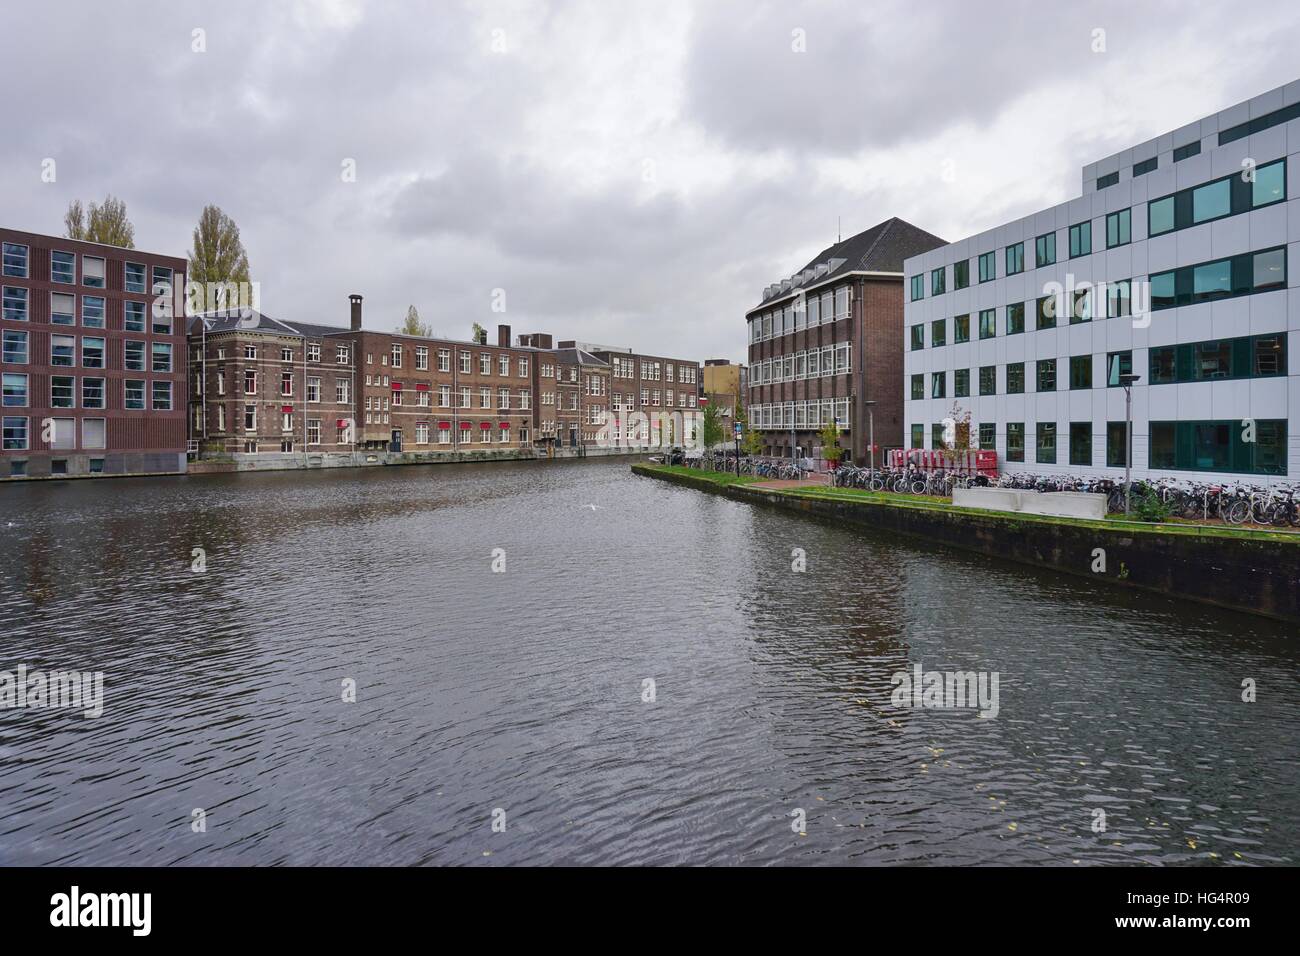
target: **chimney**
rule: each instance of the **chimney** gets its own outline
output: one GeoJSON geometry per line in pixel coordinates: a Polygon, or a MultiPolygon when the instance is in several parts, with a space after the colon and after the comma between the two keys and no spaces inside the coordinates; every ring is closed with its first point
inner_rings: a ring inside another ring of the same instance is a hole
{"type": "Polygon", "coordinates": [[[350,327],[352,331],[360,331],[362,326],[362,303],[363,297],[359,294],[351,294],[349,297],[351,308],[350,327]]]}
{"type": "Polygon", "coordinates": [[[509,347],[511,344],[511,329],[510,325],[498,324],[498,347],[509,347]]]}

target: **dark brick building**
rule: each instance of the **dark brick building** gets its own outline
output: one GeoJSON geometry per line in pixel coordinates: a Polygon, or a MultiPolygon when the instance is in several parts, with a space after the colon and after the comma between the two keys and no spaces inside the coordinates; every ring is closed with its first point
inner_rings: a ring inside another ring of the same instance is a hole
{"type": "Polygon", "coordinates": [[[187,262],[181,258],[0,228],[3,255],[0,272],[3,397],[3,439],[0,443],[0,479],[55,476],[178,473],[186,469],[185,369],[184,285],[187,262]]]}
{"type": "Polygon", "coordinates": [[[747,313],[749,369],[747,413],[751,427],[763,433],[764,453],[789,458],[797,448],[810,458],[819,454],[821,429],[832,419],[841,422],[841,442],[855,461],[867,461],[869,422],[873,422],[878,464],[885,449],[902,446],[903,260],[946,244],[944,240],[894,217],[822,251],[799,272],[765,289],[760,304],[747,313]]]}

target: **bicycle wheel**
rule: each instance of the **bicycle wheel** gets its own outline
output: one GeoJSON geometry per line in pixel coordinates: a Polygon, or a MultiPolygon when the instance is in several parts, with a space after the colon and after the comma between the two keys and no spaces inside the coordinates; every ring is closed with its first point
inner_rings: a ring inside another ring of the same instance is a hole
{"type": "Polygon", "coordinates": [[[1227,522],[1233,524],[1241,524],[1246,520],[1251,510],[1249,501],[1243,498],[1234,498],[1221,504],[1221,517],[1227,522]]]}

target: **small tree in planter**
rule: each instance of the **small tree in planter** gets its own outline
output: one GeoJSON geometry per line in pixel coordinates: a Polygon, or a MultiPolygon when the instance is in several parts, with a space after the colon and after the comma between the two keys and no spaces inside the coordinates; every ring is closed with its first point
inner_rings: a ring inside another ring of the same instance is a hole
{"type": "Polygon", "coordinates": [[[842,453],[841,447],[839,443],[840,433],[839,425],[832,419],[825,425],[820,434],[822,446],[822,455],[826,460],[829,468],[838,466],[842,453]]]}
{"type": "Polygon", "coordinates": [[[942,455],[950,471],[955,469],[958,462],[966,463],[967,454],[971,449],[970,437],[971,433],[971,413],[962,409],[958,402],[954,402],[950,414],[950,419],[953,423],[952,440],[946,443],[942,451],[942,455]]]}

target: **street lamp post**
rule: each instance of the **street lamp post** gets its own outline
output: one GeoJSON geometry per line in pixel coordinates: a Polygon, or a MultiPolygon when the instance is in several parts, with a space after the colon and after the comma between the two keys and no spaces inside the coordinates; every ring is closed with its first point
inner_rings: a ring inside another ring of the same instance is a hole
{"type": "Polygon", "coordinates": [[[874,440],[874,417],[873,406],[878,403],[874,400],[867,400],[863,403],[867,409],[869,417],[869,442],[870,464],[870,477],[874,481],[874,455],[875,451],[874,440]]]}
{"type": "Polygon", "coordinates": [[[1126,408],[1125,499],[1125,514],[1127,519],[1131,512],[1131,470],[1132,448],[1131,407],[1131,386],[1140,379],[1140,375],[1125,373],[1118,376],[1120,385],[1124,388],[1126,408]]]}

